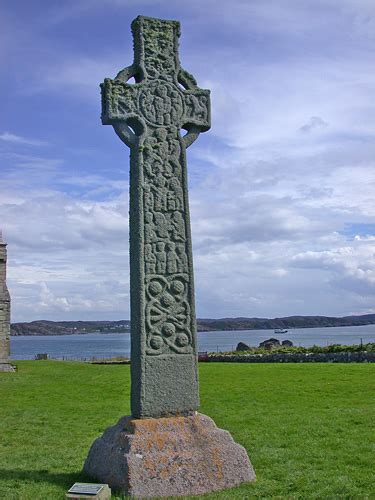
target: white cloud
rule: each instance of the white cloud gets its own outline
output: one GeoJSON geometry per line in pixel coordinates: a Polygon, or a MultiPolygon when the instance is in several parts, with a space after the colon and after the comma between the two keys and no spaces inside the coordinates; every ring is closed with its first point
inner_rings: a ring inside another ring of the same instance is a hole
{"type": "Polygon", "coordinates": [[[112,317],[125,318],[129,317],[128,222],[127,218],[128,206],[127,192],[110,201],[80,201],[53,190],[41,197],[36,189],[24,195],[20,192],[14,193],[17,203],[4,203],[0,205],[0,218],[5,239],[8,243],[8,281],[13,301],[12,306],[13,320],[20,320],[41,317],[59,318],[82,317],[99,319],[111,313],[112,317]]]}
{"type": "Polygon", "coordinates": [[[322,251],[308,251],[297,254],[292,259],[292,264],[306,268],[314,268],[325,269],[336,279],[350,278],[365,286],[367,291],[370,286],[375,292],[375,245],[372,239],[355,239],[352,246],[348,246],[322,251]]]}
{"type": "Polygon", "coordinates": [[[33,139],[27,138],[7,132],[4,132],[0,134],[0,140],[6,142],[13,144],[18,144],[36,146],[42,146],[47,145],[47,142],[33,139]]]}
{"type": "Polygon", "coordinates": [[[61,56],[59,60],[50,62],[47,71],[42,70],[34,74],[28,85],[20,89],[20,93],[28,95],[31,94],[43,94],[47,92],[56,95],[67,95],[71,98],[75,99],[88,101],[99,108],[100,104],[100,83],[107,77],[114,78],[118,72],[124,65],[124,61],[131,63],[132,59],[131,49],[128,54],[123,52],[111,51],[110,55],[102,57],[87,57],[83,55],[77,55],[72,58],[71,54],[61,56]]]}

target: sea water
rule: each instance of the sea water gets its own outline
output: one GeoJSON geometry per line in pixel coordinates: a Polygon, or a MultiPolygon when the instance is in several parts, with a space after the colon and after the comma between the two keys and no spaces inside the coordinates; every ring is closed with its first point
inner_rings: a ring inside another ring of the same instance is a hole
{"type": "MultiPolygon", "coordinates": [[[[367,325],[363,326],[291,329],[285,334],[275,334],[273,330],[212,331],[198,333],[198,351],[217,352],[222,352],[234,350],[239,342],[243,342],[251,346],[257,346],[263,341],[271,337],[277,338],[281,341],[287,339],[292,341],[294,345],[307,347],[315,344],[323,346],[336,343],[349,345],[362,343],[375,342],[375,325],[367,325]]],[[[11,359],[33,359],[37,353],[47,353],[49,357],[60,359],[74,359],[109,358],[121,356],[130,356],[130,333],[107,334],[92,333],[88,334],[55,336],[11,336],[11,359]]]]}

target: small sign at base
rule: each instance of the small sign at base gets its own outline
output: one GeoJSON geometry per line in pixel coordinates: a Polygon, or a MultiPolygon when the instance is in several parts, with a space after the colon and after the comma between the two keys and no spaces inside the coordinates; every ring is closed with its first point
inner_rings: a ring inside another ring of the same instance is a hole
{"type": "Polygon", "coordinates": [[[66,494],[66,498],[77,499],[87,499],[106,500],[110,500],[111,496],[111,490],[107,484],[83,483],[75,483],[68,491],[66,494]]]}

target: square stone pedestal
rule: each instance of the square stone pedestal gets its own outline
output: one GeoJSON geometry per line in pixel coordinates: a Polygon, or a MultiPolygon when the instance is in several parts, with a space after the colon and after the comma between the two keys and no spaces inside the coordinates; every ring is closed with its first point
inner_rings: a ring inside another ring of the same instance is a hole
{"type": "Polygon", "coordinates": [[[197,495],[236,486],[244,482],[255,481],[255,474],[245,449],[234,441],[229,432],[218,428],[212,419],[202,414],[196,414],[192,416],[139,419],[124,417],[114,426],[106,430],[103,435],[93,443],[84,465],[84,472],[94,479],[107,484],[115,491],[132,497],[141,498],[172,496],[197,495]]]}

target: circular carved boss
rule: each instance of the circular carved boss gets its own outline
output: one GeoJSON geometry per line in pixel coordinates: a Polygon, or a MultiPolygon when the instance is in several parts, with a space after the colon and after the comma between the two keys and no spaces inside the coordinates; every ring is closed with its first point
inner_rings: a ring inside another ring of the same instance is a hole
{"type": "Polygon", "coordinates": [[[146,88],[142,89],[139,96],[139,105],[145,119],[153,125],[160,126],[179,125],[184,110],[182,97],[180,91],[173,85],[161,80],[157,80],[148,84],[146,88]]]}

